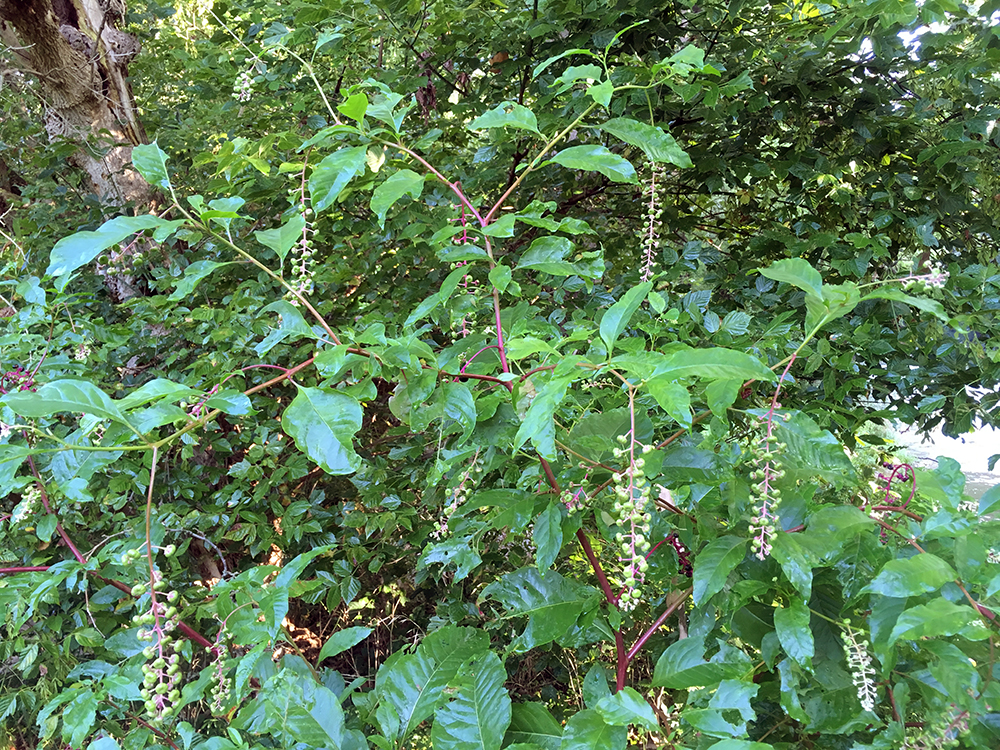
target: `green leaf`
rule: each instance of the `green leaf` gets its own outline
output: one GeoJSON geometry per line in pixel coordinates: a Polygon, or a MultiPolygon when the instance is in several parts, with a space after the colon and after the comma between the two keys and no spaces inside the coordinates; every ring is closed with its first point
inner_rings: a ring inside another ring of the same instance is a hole
{"type": "Polygon", "coordinates": [[[38,539],[43,542],[49,542],[52,536],[55,531],[58,520],[56,516],[51,514],[46,514],[39,516],[35,516],[37,519],[35,533],[38,539]]]}
{"type": "Polygon", "coordinates": [[[506,127],[525,130],[539,134],[537,119],[531,110],[517,103],[505,102],[479,116],[467,126],[471,130],[475,130],[506,127]]]}
{"type": "Polygon", "coordinates": [[[605,80],[601,82],[590,86],[587,90],[587,94],[596,102],[605,107],[609,107],[614,90],[614,84],[609,80],[605,80]]]}
{"type": "Polygon", "coordinates": [[[810,624],[811,615],[805,601],[796,598],[786,607],[779,607],[774,612],[775,629],[780,643],[786,654],[801,667],[808,670],[812,670],[812,658],[815,653],[815,647],[813,635],[810,624]]]}
{"type": "Polygon", "coordinates": [[[837,285],[826,284],[822,287],[822,299],[806,294],[806,306],[807,310],[806,323],[807,331],[812,331],[831,321],[849,314],[857,305],[860,301],[860,295],[857,285],[851,282],[847,282],[837,285]]]}
{"type": "Polygon", "coordinates": [[[778,531],[773,538],[772,557],[781,565],[782,569],[789,581],[802,596],[806,602],[811,598],[813,576],[812,572],[813,562],[797,535],[789,534],[783,531],[778,531]]]}
{"type": "Polygon", "coordinates": [[[567,238],[555,236],[545,236],[533,241],[518,263],[517,269],[533,269],[556,275],[566,276],[576,273],[573,263],[563,260],[574,247],[573,243],[567,238]]]}
{"type": "Polygon", "coordinates": [[[399,199],[408,194],[415,200],[419,198],[423,190],[425,176],[408,169],[403,169],[394,173],[384,182],[377,187],[373,193],[370,204],[371,210],[376,213],[380,228],[384,228],[387,212],[399,199]]]}
{"type": "Polygon", "coordinates": [[[1000,505],[1000,483],[987,490],[981,497],[979,501],[979,508],[978,513],[981,517],[994,512],[1000,505]]]}
{"type": "Polygon", "coordinates": [[[166,166],[167,156],[158,146],[156,141],[150,144],[142,144],[134,146],[132,150],[132,159],[133,165],[136,169],[148,183],[165,191],[170,191],[169,175],[166,166]]]}
{"type": "Polygon", "coordinates": [[[35,392],[26,391],[11,393],[4,397],[3,401],[18,415],[30,418],[38,418],[57,413],[70,412],[92,414],[103,419],[109,419],[124,425],[129,425],[116,403],[102,391],[88,381],[66,379],[53,381],[42,386],[35,392]]]}
{"type": "Polygon", "coordinates": [[[928,637],[961,635],[971,640],[981,640],[989,636],[989,632],[973,609],[965,603],[956,604],[938,596],[927,604],[915,606],[903,612],[899,617],[889,637],[889,646],[894,645],[899,639],[914,640],[928,637]]]}
{"type": "Polygon", "coordinates": [[[72,272],[96,258],[107,249],[136,233],[171,224],[167,220],[151,215],[121,216],[105,222],[98,230],[79,232],[59,240],[52,249],[46,274],[59,278],[56,283],[56,288],[61,292],[70,280],[72,272]]]}
{"type": "Polygon", "coordinates": [[[590,57],[594,57],[594,53],[590,50],[581,48],[566,50],[558,54],[548,58],[534,68],[532,75],[532,79],[536,78],[552,64],[557,61],[565,57],[578,54],[590,57]]]}
{"type": "Polygon", "coordinates": [[[317,213],[332,205],[353,177],[363,174],[365,170],[367,150],[367,145],[340,149],[324,158],[314,169],[308,183],[313,208],[317,213]]]}
{"type": "Polygon", "coordinates": [[[535,559],[538,569],[544,572],[553,564],[561,548],[563,539],[561,526],[562,516],[559,508],[560,503],[552,501],[537,518],[534,524],[533,539],[536,549],[535,559]]]}
{"type": "Polygon", "coordinates": [[[355,626],[342,629],[332,635],[323,646],[316,660],[317,667],[324,659],[334,657],[358,644],[372,633],[372,628],[355,626]]]}
{"type": "Polygon", "coordinates": [[[565,397],[568,386],[579,375],[575,371],[565,375],[553,376],[538,392],[528,409],[515,437],[513,449],[519,449],[529,438],[541,457],[552,460],[556,458],[555,439],[554,413],[565,397]]]}
{"type": "Polygon", "coordinates": [[[459,685],[455,699],[437,710],[431,734],[432,743],[435,750],[499,750],[506,731],[511,721],[511,701],[504,684],[508,676],[498,656],[491,651],[472,657],[461,669],[457,677],[459,685]]]}
{"type": "Polygon", "coordinates": [[[337,106],[338,111],[342,114],[354,120],[360,124],[363,124],[365,115],[369,105],[369,100],[365,93],[361,92],[350,95],[344,102],[337,106]]]}
{"type": "Polygon", "coordinates": [[[528,616],[528,624],[523,634],[517,638],[510,647],[517,652],[524,652],[557,639],[566,633],[576,622],[593,590],[563,577],[553,569],[543,573],[534,567],[526,567],[505,575],[487,586],[480,596],[480,600],[491,599],[498,601],[507,611],[503,619],[528,616]]]}
{"type": "Polygon", "coordinates": [[[875,579],[866,587],[866,591],[887,596],[901,598],[935,591],[948,582],[956,579],[957,575],[952,567],[942,559],[930,553],[921,553],[909,558],[891,560],[885,564],[875,579]]]}
{"type": "Polygon", "coordinates": [[[254,413],[250,399],[243,393],[239,391],[228,389],[220,391],[208,398],[205,404],[208,408],[217,409],[226,414],[234,416],[245,416],[254,413]]]}
{"type": "Polygon", "coordinates": [[[105,735],[92,741],[88,746],[86,750],[120,750],[119,744],[111,737],[105,735]]]}
{"type": "Polygon", "coordinates": [[[625,750],[627,738],[627,729],[623,726],[614,726],[607,724],[598,711],[591,709],[586,709],[571,716],[567,722],[563,734],[560,750],[625,750]]]}
{"type": "Polygon", "coordinates": [[[491,284],[501,293],[505,291],[510,283],[512,278],[512,270],[507,266],[498,264],[489,271],[488,277],[491,284]]]}
{"type": "Polygon", "coordinates": [[[691,159],[671,135],[656,127],[629,118],[614,118],[598,125],[601,129],[632,145],[641,149],[651,161],[659,163],[669,163],[681,168],[688,168],[693,166],[691,159]]]}
{"type": "Polygon", "coordinates": [[[914,297],[896,288],[884,287],[863,296],[862,301],[872,299],[885,299],[902,303],[926,312],[930,313],[946,324],[950,319],[941,303],[931,299],[914,297]]]}
{"type": "Polygon", "coordinates": [[[690,393],[686,387],[670,380],[669,376],[664,375],[646,381],[646,387],[662,409],[682,427],[690,428],[692,424],[691,404],[690,393]]]}
{"type": "Polygon", "coordinates": [[[288,253],[295,244],[303,238],[303,233],[306,223],[305,215],[296,212],[286,223],[279,227],[273,229],[257,231],[254,233],[258,242],[274,251],[283,263],[288,253]]]}
{"type": "Polygon", "coordinates": [[[219,262],[203,260],[190,264],[185,270],[184,275],[177,284],[175,291],[168,297],[168,301],[174,302],[182,300],[190,296],[201,281],[219,268],[232,265],[232,262],[219,262]]]}
{"type": "Polygon", "coordinates": [[[718,347],[702,349],[682,349],[666,355],[662,363],[655,368],[652,377],[664,375],[674,379],[693,377],[716,380],[725,379],[744,381],[752,379],[773,382],[777,381],[777,376],[756,357],[739,351],[718,347]]]}
{"type": "Polygon", "coordinates": [[[710,661],[704,660],[705,646],[704,637],[689,636],[670,645],[659,658],[655,666],[652,686],[674,689],[681,689],[699,686],[711,687],[727,679],[740,679],[753,667],[750,659],[741,651],[725,643],[710,661]]]}
{"type": "Polygon", "coordinates": [[[779,260],[766,269],[758,269],[759,274],[776,281],[789,283],[820,300],[823,296],[823,284],[821,275],[806,261],[799,258],[779,260]]]}
{"type": "Polygon", "coordinates": [[[444,416],[457,422],[462,429],[461,441],[467,439],[475,428],[477,417],[476,405],[470,389],[463,383],[450,382],[443,384],[441,402],[444,416]]]}
{"type": "Polygon", "coordinates": [[[362,412],[360,404],[353,398],[345,394],[332,390],[299,386],[297,395],[282,414],[282,429],[295,441],[296,446],[329,474],[340,475],[353,473],[361,466],[361,459],[354,451],[352,444],[354,435],[361,428],[362,412]]]}
{"type": "Polygon", "coordinates": [[[613,153],[604,146],[596,145],[570,147],[556,154],[551,161],[573,170],[597,171],[607,177],[613,182],[630,183],[637,183],[638,179],[634,167],[627,160],[613,153]]]}
{"type": "Polygon", "coordinates": [[[629,290],[605,312],[600,324],[600,335],[610,355],[619,336],[629,323],[633,315],[645,299],[652,287],[652,282],[644,282],[629,290]]]}
{"type": "Polygon", "coordinates": [[[740,739],[725,739],[710,746],[712,750],[774,750],[771,744],[763,743],[740,739]]]}
{"type": "Polygon", "coordinates": [[[728,411],[738,396],[744,381],[740,379],[720,379],[709,383],[705,389],[706,400],[712,414],[722,419],[726,418],[728,411]]]}
{"type": "Polygon", "coordinates": [[[96,719],[97,697],[91,689],[85,689],[70,702],[65,708],[62,715],[63,721],[62,733],[63,741],[75,747],[81,746],[91,732],[96,719]]]}
{"type": "Polygon", "coordinates": [[[427,635],[413,654],[397,651],[386,660],[376,674],[375,694],[380,702],[385,702],[392,707],[399,722],[395,737],[401,741],[408,737],[419,724],[431,716],[437,708],[447,701],[445,690],[466,661],[476,655],[486,652],[489,646],[488,636],[481,630],[447,625],[427,635]]]}
{"type": "Polygon", "coordinates": [[[696,606],[701,605],[724,587],[729,574],[745,557],[746,540],[731,536],[724,536],[710,542],[696,557],[693,568],[693,600],[696,606]]]}
{"type": "Polygon", "coordinates": [[[563,729],[544,704],[535,702],[513,704],[511,722],[504,741],[513,744],[527,743],[535,745],[546,750],[559,750],[561,744],[563,729]]]}
{"type": "Polygon", "coordinates": [[[651,731],[659,731],[660,727],[655,715],[648,702],[634,689],[630,687],[625,687],[619,692],[601,699],[595,708],[607,724],[618,726],[639,725],[651,731]]]}

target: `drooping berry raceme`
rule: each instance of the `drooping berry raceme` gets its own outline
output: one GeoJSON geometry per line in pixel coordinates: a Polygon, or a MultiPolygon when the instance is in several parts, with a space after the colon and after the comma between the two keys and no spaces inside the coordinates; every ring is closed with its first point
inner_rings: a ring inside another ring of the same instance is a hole
{"type": "Polygon", "coordinates": [[[255,66],[253,65],[246,70],[240,72],[235,81],[232,96],[236,100],[241,103],[245,103],[251,99],[254,80],[252,73],[255,66]]]}
{"type": "Polygon", "coordinates": [[[437,526],[432,532],[432,537],[440,540],[448,537],[449,532],[448,523],[453,514],[467,501],[469,492],[471,488],[473,475],[482,474],[482,468],[478,463],[479,450],[477,450],[469,466],[462,474],[460,479],[448,493],[448,500],[443,510],[437,526]]]}
{"type": "Polygon", "coordinates": [[[232,684],[226,673],[226,657],[227,649],[226,638],[227,634],[226,623],[223,621],[213,645],[206,647],[212,659],[213,671],[213,685],[211,693],[212,697],[211,710],[216,714],[223,713],[224,703],[229,696],[232,684]]]}
{"type": "Polygon", "coordinates": [[[844,630],[840,633],[852,678],[853,683],[857,689],[858,698],[863,709],[870,712],[874,711],[877,698],[877,690],[874,680],[876,672],[872,665],[872,659],[868,652],[868,645],[866,640],[862,635],[851,628],[849,621],[845,621],[844,630]]]}
{"type": "MultiPolygon", "coordinates": [[[[750,522],[751,546],[757,558],[762,561],[769,556],[772,548],[772,540],[778,527],[777,511],[781,501],[781,491],[774,484],[785,475],[779,459],[780,454],[788,446],[775,438],[775,421],[779,416],[777,411],[781,406],[778,400],[782,384],[796,358],[793,353],[779,379],[768,410],[762,417],[765,426],[764,435],[753,443],[754,460],[757,467],[750,473],[751,485],[751,496],[755,509],[755,513],[750,522]]],[[[784,419],[788,419],[790,415],[784,415],[784,419]]]]}
{"type": "Polygon", "coordinates": [[[10,524],[15,525],[29,518],[38,511],[41,500],[41,490],[35,482],[32,482],[22,490],[21,501],[14,509],[10,517],[10,524]]]}
{"type": "Polygon", "coordinates": [[[772,539],[778,527],[777,511],[781,501],[781,492],[774,483],[785,475],[778,457],[779,453],[787,447],[785,443],[778,442],[773,436],[773,419],[768,419],[765,436],[753,448],[757,468],[751,472],[751,496],[754,501],[756,515],[751,520],[749,530],[752,536],[751,546],[757,558],[763,560],[770,554],[772,547],[772,539]]]}
{"type": "MultiPolygon", "coordinates": [[[[181,696],[180,685],[181,680],[180,651],[182,642],[176,639],[173,633],[180,621],[180,601],[178,592],[170,589],[160,570],[154,570],[152,574],[152,586],[147,582],[138,583],[131,590],[132,595],[138,599],[149,593],[149,605],[146,611],[133,617],[133,622],[139,626],[136,639],[150,643],[142,652],[146,660],[142,666],[143,680],[140,692],[149,723],[157,728],[177,716],[181,696]]],[[[137,561],[142,554],[138,549],[124,553],[122,560],[123,565],[129,565],[137,561]]],[[[160,548],[168,558],[177,552],[174,544],[160,548]]]]}
{"type": "Polygon", "coordinates": [[[641,244],[643,251],[641,281],[650,281],[656,269],[657,252],[660,245],[660,228],[662,224],[660,218],[663,208],[664,180],[663,182],[664,166],[651,161],[649,182],[644,191],[644,204],[646,212],[641,244]]]}
{"type": "Polygon", "coordinates": [[[574,491],[572,483],[567,486],[560,495],[560,499],[567,509],[568,513],[572,515],[578,512],[584,508],[584,502],[587,498],[585,490],[591,469],[585,464],[580,465],[586,472],[583,479],[574,491]]]}
{"type": "Polygon", "coordinates": [[[614,537],[620,553],[619,558],[623,565],[622,575],[624,590],[618,599],[618,606],[624,611],[632,611],[642,598],[642,586],[648,566],[646,556],[650,548],[649,537],[652,517],[648,510],[650,503],[651,487],[645,476],[643,456],[651,452],[653,446],[646,446],[634,439],[634,429],[630,432],[617,438],[621,447],[613,450],[615,458],[628,458],[628,465],[623,472],[613,474],[614,514],[619,530],[614,537]]]}

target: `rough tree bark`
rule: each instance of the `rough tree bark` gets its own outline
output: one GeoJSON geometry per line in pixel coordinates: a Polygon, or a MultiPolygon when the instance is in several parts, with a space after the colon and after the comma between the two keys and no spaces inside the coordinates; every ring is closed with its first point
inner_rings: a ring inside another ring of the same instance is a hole
{"type": "Polygon", "coordinates": [[[45,125],[50,139],[67,138],[80,146],[70,160],[87,174],[91,189],[105,205],[116,206],[132,203],[141,207],[148,203],[152,195],[151,187],[131,167],[131,147],[146,142],[146,136],[136,113],[134,101],[127,77],[127,66],[139,51],[138,39],[116,28],[126,12],[122,0],[0,0],[0,36],[13,62],[26,74],[37,77],[45,104],[45,125]]]}

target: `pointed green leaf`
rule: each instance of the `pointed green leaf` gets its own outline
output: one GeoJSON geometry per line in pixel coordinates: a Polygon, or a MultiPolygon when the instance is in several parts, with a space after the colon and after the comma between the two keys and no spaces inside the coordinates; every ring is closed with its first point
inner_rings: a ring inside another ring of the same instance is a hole
{"type": "Polygon", "coordinates": [[[899,639],[916,640],[927,637],[961,635],[971,640],[981,640],[989,636],[989,631],[983,624],[976,612],[965,602],[958,604],[939,597],[926,604],[915,606],[903,612],[899,617],[889,637],[889,646],[894,645],[899,639]]]}
{"type": "Polygon", "coordinates": [[[520,448],[529,438],[540,455],[548,460],[554,460],[556,455],[555,446],[555,429],[553,420],[555,411],[564,399],[569,385],[579,374],[574,372],[567,375],[553,376],[538,392],[528,409],[515,437],[514,448],[520,448]]]}
{"type": "Polygon", "coordinates": [[[662,409],[682,427],[687,428],[691,427],[692,421],[690,393],[686,387],[670,380],[669,376],[663,375],[646,381],[646,387],[662,409]]]}
{"type": "Polygon", "coordinates": [[[304,387],[300,386],[297,395],[282,414],[282,429],[295,441],[296,446],[329,474],[336,475],[351,474],[360,467],[361,459],[354,451],[352,443],[354,435],[361,428],[362,412],[360,404],[352,397],[334,390],[304,387]]]}
{"type": "Polygon", "coordinates": [[[564,730],[560,750],[625,750],[627,737],[627,729],[623,726],[612,726],[605,722],[600,713],[593,709],[586,709],[571,716],[564,730]]]}
{"type": "Polygon", "coordinates": [[[471,130],[475,130],[506,127],[525,130],[539,134],[536,116],[531,110],[517,103],[505,102],[479,116],[467,126],[471,130]]]}
{"type": "Polygon", "coordinates": [[[574,248],[573,243],[567,238],[555,236],[545,236],[533,241],[518,263],[517,269],[533,269],[556,275],[572,275],[575,271],[572,264],[564,259],[574,248]]]}
{"type": "Polygon", "coordinates": [[[619,692],[604,698],[596,705],[596,710],[608,724],[618,726],[638,725],[655,732],[660,730],[660,726],[650,705],[636,690],[630,687],[625,687],[619,692]]]}
{"type": "Polygon", "coordinates": [[[652,287],[652,282],[644,282],[629,290],[605,312],[600,324],[600,335],[610,355],[620,334],[627,326],[633,315],[645,299],[652,287]]]}
{"type": "Polygon", "coordinates": [[[710,410],[713,414],[721,419],[725,419],[729,409],[735,401],[738,396],[743,384],[743,379],[719,379],[708,384],[705,389],[706,399],[710,410]]]}
{"type": "Polygon", "coordinates": [[[372,633],[372,628],[355,626],[342,629],[332,635],[323,646],[316,660],[317,667],[324,659],[334,657],[358,644],[372,633]]]}
{"type": "Polygon", "coordinates": [[[363,124],[364,117],[368,108],[369,101],[365,93],[361,92],[350,96],[343,102],[337,106],[338,111],[342,114],[356,121],[360,124],[363,124]]]}
{"type": "Polygon", "coordinates": [[[168,301],[177,302],[190,296],[201,281],[219,268],[234,264],[230,262],[219,262],[203,260],[192,263],[185,269],[184,276],[178,281],[175,291],[168,297],[168,301]]]}
{"type": "Polygon", "coordinates": [[[72,272],[96,258],[107,249],[136,233],[170,224],[167,220],[151,215],[119,216],[104,223],[98,230],[79,232],[59,240],[52,249],[46,274],[59,278],[56,283],[56,288],[62,291],[70,279],[72,272]]]}
{"type": "Polygon", "coordinates": [[[256,238],[260,243],[273,250],[283,263],[290,249],[303,238],[303,233],[306,223],[305,215],[296,212],[284,225],[273,229],[254,232],[256,238]]]}
{"type": "Polygon", "coordinates": [[[731,536],[724,536],[710,542],[697,556],[694,562],[693,583],[693,600],[696,606],[705,602],[724,587],[729,574],[745,557],[746,540],[731,536]]]}
{"type": "Polygon", "coordinates": [[[671,135],[656,127],[629,118],[614,118],[598,125],[601,129],[632,145],[642,149],[651,161],[661,163],[669,163],[681,168],[688,168],[693,166],[691,159],[671,135]]]}
{"type": "Polygon", "coordinates": [[[504,684],[508,676],[498,656],[491,651],[475,656],[463,665],[455,681],[458,685],[458,692],[453,700],[437,710],[431,734],[432,743],[435,750],[499,750],[506,731],[511,721],[511,701],[504,684]]]}
{"type": "Polygon", "coordinates": [[[935,591],[948,582],[957,578],[955,571],[948,563],[935,555],[928,553],[921,553],[909,558],[891,560],[885,564],[877,576],[865,589],[870,592],[887,596],[901,598],[935,591]]]}
{"type": "Polygon", "coordinates": [[[935,300],[911,296],[899,289],[888,287],[883,287],[867,294],[863,297],[861,301],[872,299],[885,299],[902,303],[926,312],[930,313],[946,324],[950,319],[941,303],[935,300]]]}
{"type": "Polygon", "coordinates": [[[148,144],[142,144],[132,147],[132,159],[133,165],[136,169],[148,183],[165,191],[170,191],[169,175],[166,166],[167,156],[155,142],[148,144]]]}
{"type": "Polygon", "coordinates": [[[813,635],[810,624],[811,616],[808,607],[802,599],[795,599],[786,607],[779,607],[774,612],[775,629],[780,643],[786,654],[801,667],[808,670],[812,670],[812,658],[815,652],[815,647],[813,635]]]}
{"type": "Polygon", "coordinates": [[[544,571],[550,567],[558,555],[563,541],[561,524],[562,518],[558,502],[552,502],[546,508],[536,519],[533,530],[533,539],[536,549],[535,561],[539,570],[544,571]]]}
{"type": "Polygon", "coordinates": [[[727,679],[739,679],[752,669],[752,662],[743,652],[727,644],[723,644],[719,651],[707,662],[704,657],[705,645],[703,637],[692,636],[675,642],[666,649],[657,661],[652,682],[652,686],[679,689],[699,686],[711,687],[727,679]]]}
{"type": "Polygon", "coordinates": [[[471,628],[461,628],[449,625],[427,634],[414,654],[397,651],[386,660],[376,674],[375,692],[380,702],[384,702],[392,706],[398,726],[395,736],[401,741],[411,734],[421,722],[430,717],[436,709],[447,701],[446,689],[464,663],[473,656],[486,652],[489,646],[489,638],[483,631],[471,628]]]}
{"type": "Polygon", "coordinates": [[[561,744],[563,729],[544,704],[535,702],[513,704],[511,722],[505,738],[506,742],[513,744],[533,744],[544,750],[559,750],[561,744]]]}
{"type": "Polygon", "coordinates": [[[106,394],[88,381],[66,379],[54,381],[43,385],[36,392],[24,391],[9,394],[2,399],[16,414],[31,418],[45,417],[55,413],[72,412],[92,414],[103,419],[110,419],[122,424],[129,425],[118,405],[106,394]]]}
{"type": "Polygon", "coordinates": [[[575,623],[593,590],[564,577],[554,570],[548,570],[544,574],[536,568],[530,567],[517,570],[488,585],[479,598],[497,600],[507,610],[504,619],[527,616],[528,624],[523,634],[517,638],[512,648],[521,652],[550,642],[564,635],[575,623]]]}
{"type": "Polygon", "coordinates": [[[596,145],[570,147],[553,156],[552,161],[567,168],[575,170],[596,171],[609,178],[612,182],[637,183],[638,179],[634,167],[627,160],[613,153],[604,146],[596,145]]]}
{"type": "Polygon", "coordinates": [[[821,275],[805,260],[798,258],[779,260],[766,269],[758,269],[759,274],[776,281],[788,283],[821,300],[823,295],[822,289],[823,284],[821,275]]]}
{"type": "Polygon", "coordinates": [[[332,205],[353,177],[363,174],[365,170],[367,146],[358,146],[341,149],[325,157],[314,169],[308,183],[313,209],[318,212],[332,205]]]}
{"type": "Polygon", "coordinates": [[[980,499],[978,512],[980,517],[987,514],[992,513],[1000,506],[1000,483],[992,487],[985,492],[980,499]]]}
{"type": "Polygon", "coordinates": [[[703,349],[684,349],[667,354],[664,360],[653,372],[653,376],[665,375],[672,379],[696,377],[716,380],[721,379],[745,381],[752,379],[775,383],[777,376],[756,357],[740,351],[718,347],[703,349]]]}
{"type": "Polygon", "coordinates": [[[425,176],[408,169],[403,169],[394,173],[384,182],[377,187],[373,193],[370,204],[371,210],[376,213],[380,227],[384,229],[387,212],[399,199],[408,194],[414,199],[418,199],[423,191],[425,176]]]}

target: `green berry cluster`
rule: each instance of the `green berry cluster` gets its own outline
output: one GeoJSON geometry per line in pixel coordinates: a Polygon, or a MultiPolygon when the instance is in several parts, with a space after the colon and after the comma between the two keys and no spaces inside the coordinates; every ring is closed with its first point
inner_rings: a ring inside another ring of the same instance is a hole
{"type": "Polygon", "coordinates": [[[652,451],[652,446],[645,446],[632,439],[630,435],[622,435],[617,438],[622,447],[613,449],[614,458],[628,457],[629,465],[623,473],[613,473],[614,515],[620,529],[614,537],[620,552],[619,560],[624,564],[622,573],[624,589],[619,598],[618,605],[624,611],[632,611],[642,598],[642,587],[648,565],[646,556],[650,548],[649,535],[651,527],[651,515],[648,511],[651,495],[651,487],[644,474],[645,459],[641,457],[652,451]],[[635,456],[637,446],[640,453],[639,457],[635,456]]]}
{"type": "Polygon", "coordinates": [[[768,422],[768,434],[763,441],[754,446],[755,461],[758,467],[749,474],[752,481],[751,494],[757,513],[751,518],[749,531],[752,536],[751,546],[758,559],[763,560],[770,555],[772,547],[771,541],[777,528],[777,510],[781,501],[781,490],[773,485],[786,474],[777,456],[788,447],[785,443],[774,441],[770,433],[771,423],[768,422]]]}
{"type": "MultiPolygon", "coordinates": [[[[300,294],[305,295],[312,293],[313,289],[314,260],[315,250],[313,244],[315,232],[314,224],[310,219],[313,213],[312,209],[306,206],[304,200],[300,199],[296,206],[296,210],[305,217],[305,223],[303,227],[301,237],[292,248],[291,271],[292,285],[300,294]]],[[[294,188],[288,191],[293,200],[301,192],[294,188]]],[[[292,301],[294,305],[296,301],[293,295],[292,301]]]]}
{"type": "MultiPolygon", "coordinates": [[[[134,616],[132,620],[138,628],[136,636],[138,640],[149,644],[142,652],[146,661],[142,666],[143,680],[140,692],[148,720],[156,728],[176,717],[179,710],[181,670],[180,653],[182,642],[173,635],[180,621],[180,610],[182,603],[178,592],[170,588],[160,571],[153,570],[151,587],[148,582],[137,583],[130,592],[133,597],[140,598],[149,593],[149,606],[147,610],[134,616]]],[[[123,553],[122,564],[133,564],[144,554],[137,548],[123,553]]],[[[160,549],[168,558],[176,554],[176,546],[171,544],[160,549]]]]}
{"type": "Polygon", "coordinates": [[[229,698],[232,683],[226,673],[226,629],[224,621],[213,645],[206,647],[213,661],[213,685],[211,693],[212,697],[211,710],[216,714],[222,713],[224,709],[224,703],[229,698]]]}
{"type": "Polygon", "coordinates": [[[41,500],[41,490],[35,482],[32,482],[23,489],[21,497],[21,502],[13,509],[10,519],[11,525],[16,524],[32,516],[37,510],[41,500]]]}
{"type": "Polygon", "coordinates": [[[478,451],[468,468],[463,474],[460,480],[448,493],[448,500],[442,512],[442,516],[432,534],[435,539],[442,539],[447,538],[449,532],[448,523],[453,514],[468,500],[470,489],[474,488],[471,479],[474,475],[480,475],[483,471],[482,466],[478,464],[478,451]]]}

